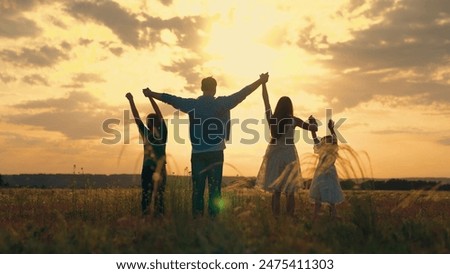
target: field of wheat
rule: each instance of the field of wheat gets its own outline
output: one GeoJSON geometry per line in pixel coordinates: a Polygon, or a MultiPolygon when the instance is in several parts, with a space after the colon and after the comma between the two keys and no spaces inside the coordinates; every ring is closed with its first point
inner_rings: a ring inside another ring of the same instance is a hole
{"type": "Polygon", "coordinates": [[[0,253],[189,253],[434,253],[450,253],[450,192],[433,191],[345,191],[346,201],[338,206],[339,221],[332,220],[325,209],[317,222],[311,223],[313,205],[309,202],[306,190],[300,191],[296,197],[296,212],[294,217],[283,215],[275,219],[271,212],[269,195],[247,187],[223,188],[223,210],[217,218],[211,219],[207,217],[193,219],[191,215],[191,185],[186,177],[173,177],[168,182],[165,194],[166,216],[160,219],[142,218],[140,208],[140,188],[37,189],[17,188],[0,188],[0,253]]]}

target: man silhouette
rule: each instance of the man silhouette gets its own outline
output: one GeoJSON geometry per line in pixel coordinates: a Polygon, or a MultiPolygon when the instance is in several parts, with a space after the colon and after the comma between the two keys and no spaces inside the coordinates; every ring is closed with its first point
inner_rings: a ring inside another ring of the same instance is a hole
{"type": "Polygon", "coordinates": [[[226,96],[215,97],[217,85],[216,79],[210,77],[204,78],[201,83],[201,88],[203,95],[197,98],[182,98],[165,93],[157,93],[147,88],[143,90],[145,95],[160,100],[189,115],[190,138],[192,147],[191,160],[192,179],[193,183],[192,204],[192,211],[194,218],[204,213],[204,194],[207,178],[209,195],[208,204],[208,214],[213,217],[219,213],[221,206],[221,190],[225,143],[229,136],[230,116],[230,111],[254,91],[263,83],[267,82],[269,77],[268,72],[260,75],[259,79],[232,95],[226,96]]]}

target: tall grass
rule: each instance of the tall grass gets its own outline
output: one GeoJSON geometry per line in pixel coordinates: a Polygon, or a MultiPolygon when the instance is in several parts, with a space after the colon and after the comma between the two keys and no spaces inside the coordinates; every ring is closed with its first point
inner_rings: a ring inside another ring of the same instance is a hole
{"type": "Polygon", "coordinates": [[[165,195],[166,215],[162,219],[142,218],[140,208],[140,188],[122,189],[113,188],[101,189],[86,188],[80,189],[0,189],[0,200],[2,207],[0,214],[0,253],[7,253],[450,253],[450,198],[448,192],[394,192],[358,191],[346,192],[347,200],[337,208],[342,220],[334,221],[325,214],[315,223],[311,224],[312,208],[305,191],[298,192],[295,217],[283,216],[275,219],[270,212],[270,195],[248,188],[225,188],[223,192],[223,212],[213,220],[208,217],[193,219],[191,215],[191,185],[188,177],[172,177],[168,182],[165,195]]]}

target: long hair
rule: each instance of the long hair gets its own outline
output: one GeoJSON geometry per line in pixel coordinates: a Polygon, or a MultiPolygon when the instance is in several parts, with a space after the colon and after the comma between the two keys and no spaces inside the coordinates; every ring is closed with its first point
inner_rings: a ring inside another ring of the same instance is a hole
{"type": "Polygon", "coordinates": [[[272,125],[274,124],[277,126],[271,126],[270,128],[271,132],[271,136],[276,139],[277,139],[286,133],[286,129],[288,125],[293,125],[293,105],[291,100],[288,96],[284,96],[279,99],[272,117],[273,118],[272,125]]]}
{"type": "MultiPolygon", "coordinates": [[[[149,133],[154,140],[153,139],[153,144],[165,144],[167,140],[167,136],[163,136],[162,128],[164,122],[158,115],[154,113],[151,113],[147,115],[147,127],[149,131],[149,133]],[[155,128],[157,132],[154,131],[155,128]]],[[[150,136],[146,136],[147,139],[150,136]]]]}
{"type": "Polygon", "coordinates": [[[151,113],[147,115],[147,126],[151,131],[152,129],[152,127],[156,127],[159,131],[160,129],[162,124],[160,119],[155,113],[151,113]]]}

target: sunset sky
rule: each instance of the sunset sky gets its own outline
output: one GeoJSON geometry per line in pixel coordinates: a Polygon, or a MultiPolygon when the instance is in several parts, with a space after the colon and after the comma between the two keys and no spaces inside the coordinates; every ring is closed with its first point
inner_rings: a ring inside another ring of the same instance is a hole
{"type": "MultiPolygon", "coordinates": [[[[450,177],[450,5],[448,0],[314,0],[186,1],[182,0],[128,1],[0,0],[0,174],[35,173],[72,173],[76,164],[76,172],[112,174],[119,173],[140,173],[142,150],[135,124],[129,125],[130,142],[126,144],[126,130],[129,119],[124,119],[124,110],[130,109],[124,93],[132,91],[142,118],[152,110],[148,101],[142,94],[143,87],[184,97],[201,96],[200,80],[211,75],[218,80],[217,95],[229,95],[257,79],[260,73],[269,72],[268,91],[273,108],[281,96],[291,96],[296,116],[305,119],[312,114],[324,122],[326,110],[332,109],[334,121],[344,121],[338,129],[349,145],[362,156],[366,171],[372,169],[370,176],[381,178],[404,177],[450,177]],[[121,141],[112,145],[101,141],[115,137],[102,130],[103,122],[118,119],[121,124],[110,127],[121,132],[121,141]]],[[[239,119],[239,124],[233,126],[231,142],[225,151],[225,175],[256,176],[266,148],[263,101],[260,87],[232,111],[232,118],[239,119]],[[249,118],[258,121],[242,130],[249,118]],[[253,144],[243,141],[254,138],[253,144]]],[[[173,107],[159,103],[168,122],[169,138],[167,149],[169,171],[182,175],[190,164],[190,144],[186,124],[175,133],[173,107]],[[186,140],[184,145],[176,141],[175,135],[186,140]]],[[[312,145],[300,139],[297,144],[298,154],[305,160],[312,151],[312,145]]],[[[325,135],[325,127],[320,127],[319,135],[325,135]]]]}

